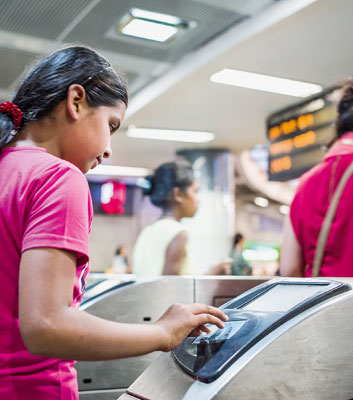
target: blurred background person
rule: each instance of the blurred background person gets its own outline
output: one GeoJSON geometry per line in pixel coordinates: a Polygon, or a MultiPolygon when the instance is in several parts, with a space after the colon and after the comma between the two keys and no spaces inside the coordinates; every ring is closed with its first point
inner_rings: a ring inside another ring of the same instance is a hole
{"type": "MultiPolygon", "coordinates": [[[[185,161],[175,161],[162,164],[155,170],[154,174],[146,177],[149,188],[144,190],[145,194],[150,196],[151,203],[162,209],[161,217],[155,222],[143,229],[136,241],[133,254],[132,272],[139,276],[182,275],[195,273],[195,267],[190,259],[188,248],[188,238],[185,226],[180,222],[182,218],[190,218],[194,216],[198,208],[199,201],[197,194],[200,185],[194,176],[191,164],[185,161]]],[[[230,274],[230,258],[225,260],[211,267],[206,274],[230,274]]]]}
{"type": "Polygon", "coordinates": [[[117,274],[122,274],[131,273],[131,269],[129,264],[127,252],[126,247],[122,245],[117,248],[116,253],[114,257],[112,262],[112,266],[109,272],[117,274]]]}
{"type": "Polygon", "coordinates": [[[245,239],[241,233],[237,233],[234,237],[233,243],[233,247],[231,251],[232,264],[231,265],[231,273],[234,275],[252,275],[252,268],[249,264],[243,257],[242,253],[244,244],[245,243],[245,239]]]}
{"type": "MultiPolygon", "coordinates": [[[[338,115],[336,122],[336,139],[321,162],[302,176],[292,203],[289,216],[286,221],[284,231],[284,239],[281,253],[280,272],[281,276],[312,276],[315,253],[317,249],[318,237],[326,215],[338,185],[345,172],[349,168],[353,161],[353,80],[349,80],[343,87],[342,95],[337,107],[338,115]]],[[[353,234],[353,215],[352,211],[353,195],[353,177],[351,176],[345,185],[335,212],[333,222],[329,227],[327,241],[322,247],[323,257],[319,265],[319,276],[346,277],[353,276],[353,248],[351,241],[353,234]]]]}

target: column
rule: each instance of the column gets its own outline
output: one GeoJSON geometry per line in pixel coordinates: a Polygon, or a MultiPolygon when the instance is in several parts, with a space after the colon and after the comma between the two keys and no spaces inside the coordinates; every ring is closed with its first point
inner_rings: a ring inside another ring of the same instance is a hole
{"type": "Polygon", "coordinates": [[[197,214],[192,218],[185,219],[181,222],[187,227],[189,238],[189,250],[191,261],[194,265],[196,274],[201,274],[207,271],[207,269],[216,263],[229,256],[233,236],[235,232],[235,189],[234,166],[234,156],[229,150],[223,149],[187,149],[177,151],[177,156],[185,159],[192,164],[196,176],[200,183],[200,189],[199,193],[200,203],[197,214]]]}

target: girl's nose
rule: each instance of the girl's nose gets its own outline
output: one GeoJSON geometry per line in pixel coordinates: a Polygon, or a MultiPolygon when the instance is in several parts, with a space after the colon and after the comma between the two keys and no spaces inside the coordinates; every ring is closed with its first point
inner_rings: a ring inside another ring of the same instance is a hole
{"type": "Polygon", "coordinates": [[[110,158],[112,154],[112,150],[110,144],[109,144],[106,149],[103,155],[103,158],[110,158]]]}

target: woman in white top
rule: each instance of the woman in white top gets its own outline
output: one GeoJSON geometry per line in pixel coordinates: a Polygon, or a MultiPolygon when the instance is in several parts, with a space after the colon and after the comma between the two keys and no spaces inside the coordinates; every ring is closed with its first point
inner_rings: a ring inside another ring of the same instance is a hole
{"type": "MultiPolygon", "coordinates": [[[[162,213],[160,219],[145,228],[140,234],[135,245],[133,255],[133,273],[139,276],[148,276],[193,274],[195,272],[190,264],[188,253],[188,239],[186,229],[179,221],[183,218],[189,218],[194,216],[197,210],[199,202],[197,195],[199,187],[198,181],[195,179],[191,165],[185,161],[176,161],[162,164],[156,169],[154,174],[146,177],[150,187],[143,192],[150,196],[151,202],[162,209],[162,213]]],[[[230,270],[230,264],[228,260],[213,266],[207,274],[227,274],[230,270]]]]}

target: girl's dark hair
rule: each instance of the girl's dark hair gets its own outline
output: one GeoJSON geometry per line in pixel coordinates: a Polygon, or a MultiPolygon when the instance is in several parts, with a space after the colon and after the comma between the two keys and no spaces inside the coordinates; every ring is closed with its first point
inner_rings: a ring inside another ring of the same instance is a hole
{"type": "Polygon", "coordinates": [[[233,243],[233,247],[235,246],[244,238],[242,234],[240,233],[236,233],[235,237],[234,235],[233,243]]]}
{"type": "MultiPolygon", "coordinates": [[[[118,101],[123,102],[127,107],[128,101],[128,94],[127,81],[121,73],[115,72],[107,60],[90,48],[76,46],[63,49],[52,54],[40,61],[25,77],[16,92],[12,101],[23,111],[23,117],[20,128],[31,121],[37,121],[46,116],[66,97],[68,88],[73,84],[80,84],[85,88],[88,104],[93,107],[103,106],[114,106],[118,101]]],[[[6,113],[0,113],[0,148],[4,147],[10,135],[15,129],[12,119],[6,113]]]]}
{"type": "Polygon", "coordinates": [[[169,207],[171,203],[174,188],[177,187],[184,191],[190,186],[192,185],[195,179],[191,164],[185,161],[177,161],[165,163],[159,166],[155,171],[153,175],[150,175],[145,178],[149,183],[150,189],[144,189],[144,194],[149,195],[152,203],[156,206],[165,209],[169,207]]]}
{"type": "Polygon", "coordinates": [[[345,84],[342,89],[342,95],[337,107],[338,116],[336,120],[336,128],[337,138],[341,137],[341,136],[347,132],[353,131],[353,79],[349,79],[345,84]]]}

